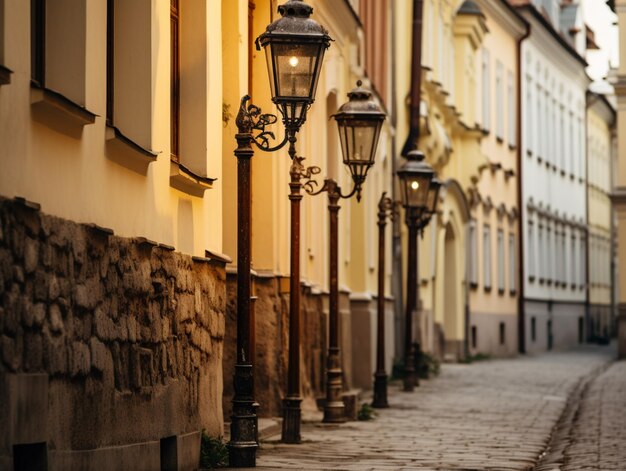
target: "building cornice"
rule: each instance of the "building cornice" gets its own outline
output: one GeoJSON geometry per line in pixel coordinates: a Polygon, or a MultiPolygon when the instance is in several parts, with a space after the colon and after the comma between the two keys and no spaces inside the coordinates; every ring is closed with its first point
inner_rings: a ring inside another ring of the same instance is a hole
{"type": "Polygon", "coordinates": [[[530,27],[529,23],[509,4],[508,0],[475,0],[479,7],[485,11],[488,17],[491,17],[516,39],[519,39],[524,36],[530,27]]]}

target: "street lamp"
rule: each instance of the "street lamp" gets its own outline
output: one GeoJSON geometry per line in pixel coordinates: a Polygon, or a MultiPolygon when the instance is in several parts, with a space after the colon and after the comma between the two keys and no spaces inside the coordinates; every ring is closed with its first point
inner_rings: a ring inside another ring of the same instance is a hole
{"type": "Polygon", "coordinates": [[[377,355],[376,370],[374,374],[374,392],[372,406],[376,408],[389,408],[387,396],[387,381],[388,377],[385,368],[385,268],[385,235],[386,221],[389,216],[392,220],[396,217],[397,203],[387,196],[384,191],[379,201],[378,208],[379,245],[378,252],[378,288],[377,311],[377,355]]]}
{"type": "Polygon", "coordinates": [[[257,422],[254,392],[252,346],[254,342],[252,336],[250,256],[251,197],[250,160],[254,154],[252,144],[266,152],[276,151],[289,142],[289,155],[292,161],[290,170],[292,242],[291,246],[290,315],[288,394],[284,404],[283,439],[290,443],[299,443],[300,415],[299,353],[300,306],[299,301],[299,210],[301,178],[309,178],[311,170],[302,166],[303,158],[296,155],[296,135],[306,118],[306,112],[313,102],[324,53],[331,40],[326,31],[310,18],[313,9],[299,0],[289,0],[278,8],[281,18],[269,25],[257,41],[257,48],[265,47],[273,100],[281,113],[286,132],[282,142],[271,148],[270,141],[275,135],[265,128],[277,122],[277,116],[270,114],[262,114],[260,108],[248,102],[251,98],[247,95],[242,98],[236,121],[238,131],[236,138],[238,146],[234,153],[238,160],[237,306],[237,357],[235,366],[233,408],[231,420],[231,439],[229,443],[229,463],[231,467],[252,467],[256,466],[257,434],[257,422]]]}
{"type": "Polygon", "coordinates": [[[277,105],[282,115],[287,132],[286,138],[290,141],[289,153],[292,163],[290,171],[291,231],[289,353],[287,395],[283,402],[283,415],[282,438],[285,443],[300,443],[301,410],[300,373],[299,369],[300,357],[300,270],[299,262],[300,244],[300,209],[302,178],[310,177],[311,169],[305,169],[302,165],[303,158],[296,155],[295,144],[295,134],[306,119],[306,112],[314,100],[324,54],[330,44],[331,38],[323,27],[310,18],[314,8],[299,0],[290,0],[277,8],[282,17],[269,25],[264,33],[257,39],[257,48],[263,47],[265,50],[273,102],[277,105]]]}
{"type": "Polygon", "coordinates": [[[437,180],[434,181],[435,173],[431,166],[424,161],[424,153],[413,149],[406,156],[407,162],[396,172],[400,180],[400,191],[402,204],[405,209],[405,221],[409,229],[408,242],[408,264],[405,327],[405,358],[404,391],[413,391],[415,383],[415,370],[413,365],[415,352],[412,340],[412,317],[417,305],[418,293],[418,266],[417,237],[418,233],[428,222],[431,216],[436,210],[437,198],[440,185],[437,180]]]}
{"type": "MultiPolygon", "coordinates": [[[[304,185],[308,194],[317,195],[327,191],[328,197],[329,223],[329,338],[326,375],[326,397],[323,422],[330,423],[345,422],[345,406],[341,399],[342,383],[342,371],[339,356],[340,351],[338,339],[338,224],[339,198],[347,199],[355,195],[360,202],[362,185],[364,184],[369,168],[374,164],[379,136],[386,116],[374,100],[370,91],[363,88],[360,79],[355,89],[348,93],[349,101],[341,106],[333,117],[337,122],[343,157],[343,162],[350,170],[354,184],[352,191],[344,195],[336,180],[326,178],[322,187],[316,191],[317,182],[310,180],[304,185]]],[[[319,174],[319,168],[314,172],[319,174]]]]}

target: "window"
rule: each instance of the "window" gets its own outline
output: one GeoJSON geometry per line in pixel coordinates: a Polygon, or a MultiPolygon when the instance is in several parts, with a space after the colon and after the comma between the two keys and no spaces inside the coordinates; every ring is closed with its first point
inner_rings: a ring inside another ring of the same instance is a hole
{"type": "Polygon", "coordinates": [[[542,128],[543,124],[543,116],[542,97],[542,93],[541,88],[537,85],[537,94],[536,98],[537,108],[536,131],[536,149],[537,157],[540,158],[544,156],[543,149],[543,137],[544,129],[542,128]]]}
{"type": "Polygon", "coordinates": [[[487,49],[483,49],[482,66],[482,114],[483,128],[486,132],[490,130],[490,61],[489,52],[487,49]]]}
{"type": "Polygon", "coordinates": [[[579,271],[577,267],[577,262],[578,258],[577,257],[576,236],[572,229],[571,244],[571,256],[570,261],[571,259],[570,274],[571,278],[570,282],[573,290],[576,286],[576,278],[579,271]]]}
{"type": "Polygon", "coordinates": [[[484,286],[485,290],[491,290],[491,234],[489,225],[485,224],[483,227],[483,249],[484,271],[483,278],[484,286]]]}
{"type": "Polygon", "coordinates": [[[534,316],[532,317],[531,318],[531,339],[533,343],[536,341],[536,317],[534,316]]]}
{"type": "Polygon", "coordinates": [[[534,116],[537,112],[534,112],[534,107],[535,103],[532,98],[532,82],[530,78],[531,77],[527,77],[527,93],[525,110],[526,116],[525,128],[527,143],[527,152],[532,153],[535,148],[533,129],[534,124],[534,116]]]}
{"type": "Polygon", "coordinates": [[[499,337],[500,345],[504,345],[505,344],[506,336],[506,327],[504,322],[500,322],[499,325],[499,337]]]}
{"type": "Polygon", "coordinates": [[[170,68],[171,73],[170,108],[170,146],[171,159],[176,162],[180,161],[179,152],[180,102],[180,23],[179,0],[170,0],[170,28],[171,32],[170,55],[171,59],[170,68]]]}
{"type": "Polygon", "coordinates": [[[540,283],[544,282],[546,276],[545,261],[545,257],[546,253],[545,248],[544,231],[544,227],[540,219],[538,227],[538,244],[539,262],[539,266],[538,275],[540,283]]]}
{"type": "Polygon", "coordinates": [[[477,348],[477,328],[476,326],[472,326],[471,329],[471,336],[472,348],[475,349],[477,348]]]}
{"type": "Polygon", "coordinates": [[[546,273],[548,284],[550,284],[555,281],[556,275],[554,260],[556,255],[555,256],[554,245],[553,230],[551,225],[548,225],[547,232],[547,240],[546,242],[548,250],[548,254],[545,258],[545,263],[547,267],[547,273],[546,273]]]}
{"type": "Polygon", "coordinates": [[[516,135],[517,131],[515,98],[514,89],[514,77],[512,71],[508,71],[507,89],[508,103],[508,139],[510,147],[515,147],[517,144],[516,139],[516,135]]]}
{"type": "Polygon", "coordinates": [[[534,225],[533,221],[529,219],[528,224],[528,252],[527,256],[528,260],[528,277],[530,281],[534,281],[536,274],[535,259],[536,253],[535,255],[534,225]]]}
{"type": "Polygon", "coordinates": [[[473,287],[477,286],[478,282],[478,269],[477,244],[476,225],[475,221],[471,221],[469,225],[469,256],[470,265],[469,267],[470,283],[473,287]]]}
{"type": "Polygon", "coordinates": [[[503,66],[499,59],[496,63],[496,137],[502,141],[504,136],[504,119],[503,86],[503,66]]]}
{"type": "Polygon", "coordinates": [[[580,253],[581,255],[579,267],[580,273],[579,279],[580,283],[579,288],[582,289],[584,288],[586,281],[585,277],[586,269],[586,265],[587,249],[586,238],[584,233],[582,233],[580,239],[581,249],[580,253]]]}
{"type": "Polygon", "coordinates": [[[504,234],[503,230],[499,228],[497,232],[497,253],[498,258],[497,262],[498,270],[498,293],[503,294],[505,290],[505,267],[504,238],[504,234]]]}
{"type": "Polygon", "coordinates": [[[46,7],[45,0],[31,0],[31,80],[40,87],[45,87],[45,27],[46,7]]]}
{"type": "Polygon", "coordinates": [[[578,343],[582,344],[584,341],[584,318],[579,316],[578,321],[578,343]]]}
{"type": "Polygon", "coordinates": [[[508,249],[509,253],[508,257],[509,263],[509,291],[512,295],[516,293],[516,283],[517,285],[516,274],[517,270],[516,265],[516,259],[515,240],[515,236],[513,233],[509,233],[509,247],[508,249]]]}

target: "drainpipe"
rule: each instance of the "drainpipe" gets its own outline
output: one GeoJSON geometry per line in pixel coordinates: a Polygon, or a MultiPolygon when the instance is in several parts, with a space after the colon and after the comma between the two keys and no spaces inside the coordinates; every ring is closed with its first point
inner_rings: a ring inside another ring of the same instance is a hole
{"type": "Polygon", "coordinates": [[[517,123],[517,138],[518,145],[517,158],[518,184],[517,201],[519,210],[518,229],[518,254],[519,278],[518,283],[519,287],[518,294],[518,351],[522,354],[526,354],[526,322],[524,298],[525,272],[523,239],[524,241],[523,226],[524,215],[526,211],[524,205],[522,191],[522,165],[523,157],[522,134],[522,85],[523,81],[522,68],[523,61],[522,54],[522,42],[530,36],[531,30],[531,25],[526,22],[527,28],[526,33],[517,40],[517,77],[518,81],[517,92],[517,103],[518,109],[517,114],[518,118],[517,123]]]}
{"type": "MultiPolygon", "coordinates": [[[[402,265],[401,222],[400,217],[394,217],[392,221],[392,286],[391,286],[394,299],[394,358],[401,359],[404,353],[401,340],[403,337],[403,329],[402,325],[403,317],[403,298],[402,265]]],[[[398,108],[396,102],[397,82],[396,67],[391,67],[391,86],[392,94],[390,123],[395,132],[397,122],[397,110],[398,108]]],[[[392,201],[397,201],[398,197],[395,176],[396,171],[398,166],[397,161],[397,137],[394,136],[392,143],[391,195],[392,201]]],[[[396,3],[391,1],[391,31],[396,31],[396,3]]],[[[391,38],[392,57],[396,57],[397,49],[396,36],[392,33],[391,38]]]]}

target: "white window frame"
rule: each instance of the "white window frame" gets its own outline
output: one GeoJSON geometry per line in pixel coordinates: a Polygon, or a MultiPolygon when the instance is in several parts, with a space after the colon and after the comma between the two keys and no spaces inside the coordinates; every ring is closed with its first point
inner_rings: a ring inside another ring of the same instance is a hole
{"type": "Polygon", "coordinates": [[[496,133],[496,138],[503,142],[504,136],[504,114],[503,71],[503,65],[501,61],[497,59],[496,64],[496,133]]]}
{"type": "Polygon", "coordinates": [[[498,289],[499,293],[505,293],[505,259],[504,236],[504,232],[502,228],[498,228],[497,235],[497,253],[498,261],[497,259],[498,271],[498,289]]]}
{"type": "Polygon", "coordinates": [[[535,250],[536,250],[534,228],[534,221],[529,218],[527,223],[528,241],[528,279],[533,282],[536,277],[536,270],[535,259],[536,255],[535,250]]]}
{"type": "Polygon", "coordinates": [[[483,224],[483,259],[484,263],[483,270],[483,283],[485,290],[491,290],[491,229],[489,224],[483,224]]]}
{"type": "Polygon", "coordinates": [[[470,282],[473,286],[477,286],[478,282],[478,256],[477,252],[478,248],[478,244],[476,230],[476,222],[472,220],[469,224],[469,262],[470,260],[469,271],[470,282]]]}
{"type": "Polygon", "coordinates": [[[509,274],[509,290],[510,294],[515,294],[517,290],[517,284],[516,275],[517,271],[516,262],[515,237],[515,233],[509,232],[508,250],[509,274]]]}
{"type": "Polygon", "coordinates": [[[514,89],[515,89],[513,72],[510,69],[507,74],[508,80],[507,79],[508,111],[508,142],[510,147],[513,148],[517,146],[516,134],[517,132],[516,108],[515,103],[515,96],[514,89]]]}
{"type": "Polygon", "coordinates": [[[482,129],[489,132],[491,126],[490,117],[490,57],[489,50],[483,47],[482,60],[482,110],[482,129]]]}

